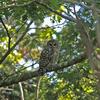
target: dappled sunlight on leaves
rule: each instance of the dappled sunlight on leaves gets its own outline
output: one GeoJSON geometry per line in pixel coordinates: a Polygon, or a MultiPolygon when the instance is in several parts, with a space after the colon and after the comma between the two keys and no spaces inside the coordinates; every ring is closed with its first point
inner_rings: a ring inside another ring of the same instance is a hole
{"type": "Polygon", "coordinates": [[[98,21],[99,17],[98,17],[100,12],[99,9],[99,4],[100,4],[98,0],[94,1],[90,0],[86,1],[86,0],[32,0],[1,0],[0,3],[0,61],[0,100],[21,100],[19,99],[26,100],[83,100],[99,100],[100,96],[99,97],[100,91],[100,85],[96,86],[100,80],[100,68],[97,66],[100,66],[100,49],[97,42],[98,42],[97,30],[96,25],[98,21]],[[54,70],[51,72],[48,71],[49,69],[46,70],[47,73],[43,74],[43,76],[39,69],[39,61],[41,53],[43,49],[46,45],[48,40],[52,39],[52,38],[57,40],[60,45],[60,49],[59,56],[57,64],[57,69],[54,65],[54,70]],[[38,78],[40,74],[41,74],[41,78],[39,90],[39,99],[36,99],[36,92],[37,88],[38,78]],[[22,90],[19,84],[19,81],[22,85],[22,90]],[[96,75],[95,72],[99,72],[96,75]]]}

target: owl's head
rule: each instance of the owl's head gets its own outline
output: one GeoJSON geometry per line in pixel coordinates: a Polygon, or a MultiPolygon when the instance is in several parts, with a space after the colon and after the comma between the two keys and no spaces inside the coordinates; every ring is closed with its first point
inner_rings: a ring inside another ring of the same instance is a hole
{"type": "Polygon", "coordinates": [[[53,39],[52,39],[47,42],[47,46],[54,49],[59,49],[59,44],[57,40],[53,39]]]}

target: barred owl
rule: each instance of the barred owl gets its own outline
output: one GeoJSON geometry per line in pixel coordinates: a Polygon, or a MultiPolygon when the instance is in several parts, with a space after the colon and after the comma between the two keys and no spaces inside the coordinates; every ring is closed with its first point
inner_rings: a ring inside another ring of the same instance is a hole
{"type": "Polygon", "coordinates": [[[57,63],[59,52],[59,44],[57,40],[51,39],[53,40],[49,40],[47,43],[47,44],[41,53],[39,64],[39,69],[44,69],[49,66],[57,63]]]}

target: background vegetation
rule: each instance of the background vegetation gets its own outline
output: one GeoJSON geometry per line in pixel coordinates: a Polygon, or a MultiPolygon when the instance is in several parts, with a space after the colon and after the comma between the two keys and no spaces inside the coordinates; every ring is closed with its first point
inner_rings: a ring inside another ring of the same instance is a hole
{"type": "Polygon", "coordinates": [[[0,100],[99,100],[100,98],[100,0],[0,0],[0,100]],[[59,42],[61,47],[60,50],[60,55],[59,60],[57,65],[47,68],[47,72],[45,72],[40,82],[40,87],[37,94],[37,92],[38,75],[43,75],[38,70],[38,64],[40,53],[43,48],[45,44],[52,37],[56,38],[59,42]],[[52,24],[50,25],[47,24],[50,20],[52,24]],[[44,23],[45,19],[47,21],[44,23]],[[37,95],[39,96],[37,99],[37,95]]]}

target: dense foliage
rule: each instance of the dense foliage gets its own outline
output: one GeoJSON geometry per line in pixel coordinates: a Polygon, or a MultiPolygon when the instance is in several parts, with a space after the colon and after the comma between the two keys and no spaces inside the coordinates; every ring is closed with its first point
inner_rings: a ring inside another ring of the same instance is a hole
{"type": "Polygon", "coordinates": [[[100,96],[100,55],[100,1],[98,0],[40,0],[0,0],[0,100],[59,100],[99,100],[100,96]],[[39,67],[38,65],[40,54],[47,41],[51,39],[52,37],[58,40],[60,44],[60,52],[59,57],[58,64],[47,69],[47,70],[41,78],[40,83],[40,87],[37,94],[38,73],[41,75],[41,72],[38,72],[39,67]],[[37,99],[37,95],[39,96],[37,99]]]}

